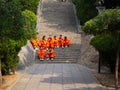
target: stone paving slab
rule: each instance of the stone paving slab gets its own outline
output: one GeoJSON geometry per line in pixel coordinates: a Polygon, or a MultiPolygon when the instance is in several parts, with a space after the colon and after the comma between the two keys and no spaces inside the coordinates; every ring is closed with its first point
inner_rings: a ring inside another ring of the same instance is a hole
{"type": "Polygon", "coordinates": [[[14,84],[15,85],[8,90],[104,90],[104,89],[99,83],[98,84],[96,79],[95,79],[87,68],[78,64],[35,64],[31,66],[30,66],[23,75],[23,76],[14,84]]]}

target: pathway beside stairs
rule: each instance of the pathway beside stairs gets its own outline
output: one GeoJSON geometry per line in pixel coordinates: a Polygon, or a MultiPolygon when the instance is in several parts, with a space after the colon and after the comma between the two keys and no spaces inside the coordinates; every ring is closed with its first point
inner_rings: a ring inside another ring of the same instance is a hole
{"type": "Polygon", "coordinates": [[[78,29],[78,26],[75,15],[73,5],[71,2],[71,0],[67,0],[67,2],[61,2],[61,0],[41,0],[42,2],[42,6],[38,8],[37,25],[37,29],[39,33],[39,38],[43,36],[43,35],[48,36],[51,34],[53,37],[54,35],[59,36],[61,33],[63,36],[67,36],[71,41],[71,43],[70,47],[64,48],[65,49],[59,48],[55,49],[56,59],[55,57],[54,61],[39,61],[39,60],[36,55],[35,62],[35,63],[27,68],[24,73],[22,77],[18,79],[14,85],[9,88],[9,90],[104,90],[104,89],[97,81],[93,76],[88,68],[85,67],[81,65],[77,64],[77,62],[79,59],[80,52],[81,36],[78,29]]]}

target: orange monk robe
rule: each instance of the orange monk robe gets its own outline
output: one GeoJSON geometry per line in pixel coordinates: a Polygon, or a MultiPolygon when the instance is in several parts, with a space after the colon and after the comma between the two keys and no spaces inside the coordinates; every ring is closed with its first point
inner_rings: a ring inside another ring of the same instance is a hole
{"type": "Polygon", "coordinates": [[[45,57],[45,52],[43,48],[41,48],[38,52],[38,56],[40,59],[44,59],[45,57]]]}
{"type": "Polygon", "coordinates": [[[49,49],[47,52],[46,58],[55,58],[55,53],[53,49],[49,49]]]}
{"type": "Polygon", "coordinates": [[[41,47],[45,49],[48,47],[47,41],[45,40],[40,40],[39,45],[41,47]]]}
{"type": "Polygon", "coordinates": [[[48,37],[47,41],[49,41],[53,38],[50,37],[48,37]]]}
{"type": "Polygon", "coordinates": [[[38,47],[38,41],[32,38],[31,37],[30,41],[34,49],[38,47]]]}
{"type": "Polygon", "coordinates": [[[64,39],[64,46],[69,46],[70,44],[70,40],[68,39],[64,39]]]}
{"type": "Polygon", "coordinates": [[[51,38],[47,43],[48,43],[48,48],[54,48],[54,42],[51,38]]]}
{"type": "Polygon", "coordinates": [[[42,43],[40,42],[42,42],[42,38],[41,37],[39,41],[39,45],[40,47],[42,43]]]}
{"type": "Polygon", "coordinates": [[[58,47],[59,46],[58,39],[57,38],[53,38],[54,46],[54,47],[58,47]]]}
{"type": "Polygon", "coordinates": [[[65,40],[61,37],[58,38],[58,43],[59,47],[62,47],[64,44],[63,40],[65,40]]]}

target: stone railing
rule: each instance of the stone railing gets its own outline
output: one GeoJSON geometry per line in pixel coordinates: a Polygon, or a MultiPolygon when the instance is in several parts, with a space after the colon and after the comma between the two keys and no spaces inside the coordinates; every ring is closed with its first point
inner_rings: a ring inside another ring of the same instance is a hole
{"type": "Polygon", "coordinates": [[[95,67],[95,63],[99,62],[98,61],[99,56],[97,51],[96,51],[94,47],[93,48],[91,44],[90,46],[90,41],[93,36],[91,35],[87,35],[84,33],[82,33],[81,38],[81,46],[80,59],[79,58],[78,63],[82,64],[90,68],[91,68],[95,67]]]}
{"type": "Polygon", "coordinates": [[[18,69],[23,69],[28,66],[34,63],[35,57],[35,52],[30,42],[28,41],[30,40],[28,40],[26,45],[22,47],[21,48],[20,52],[18,54],[19,58],[19,62],[17,68],[18,69]]]}

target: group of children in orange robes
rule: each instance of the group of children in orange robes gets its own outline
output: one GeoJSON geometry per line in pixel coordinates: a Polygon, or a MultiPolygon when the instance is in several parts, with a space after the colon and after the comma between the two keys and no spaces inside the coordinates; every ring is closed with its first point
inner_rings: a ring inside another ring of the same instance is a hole
{"type": "Polygon", "coordinates": [[[55,36],[52,38],[50,34],[49,36],[46,40],[46,36],[44,36],[40,39],[39,43],[38,41],[31,38],[30,41],[32,45],[35,50],[38,50],[38,57],[40,60],[44,60],[46,57],[46,60],[52,60],[56,57],[55,56],[54,48],[60,48],[69,47],[70,45],[70,41],[65,35],[64,39],[61,34],[58,38],[55,36]]]}

